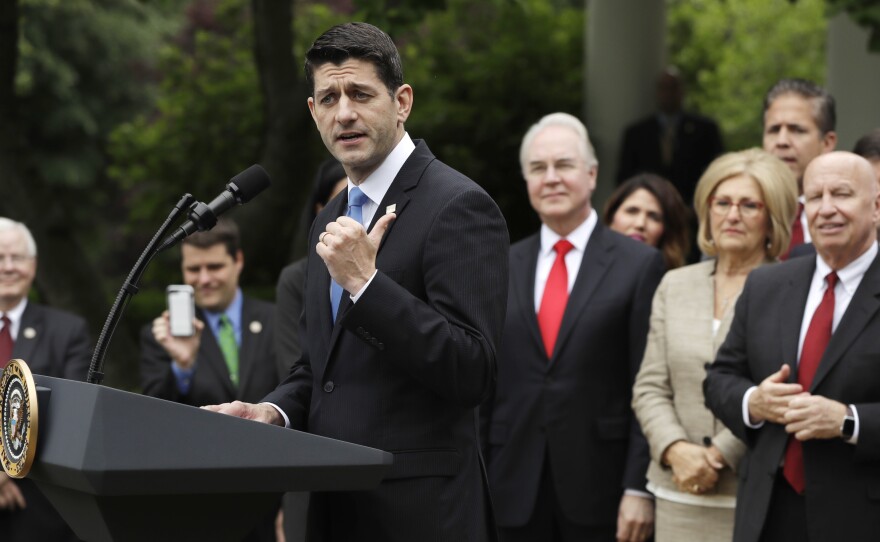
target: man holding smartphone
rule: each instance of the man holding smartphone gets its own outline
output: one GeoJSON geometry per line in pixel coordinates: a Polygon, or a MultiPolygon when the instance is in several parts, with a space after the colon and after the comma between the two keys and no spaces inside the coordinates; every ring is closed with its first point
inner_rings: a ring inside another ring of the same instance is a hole
{"type": "MultiPolygon", "coordinates": [[[[196,406],[236,400],[257,400],[273,389],[279,383],[274,358],[274,304],[243,296],[239,286],[239,279],[244,263],[237,226],[231,221],[221,219],[212,231],[196,233],[184,240],[181,245],[183,282],[192,288],[196,310],[189,335],[179,337],[180,330],[173,331],[170,323],[173,315],[166,311],[142,330],[141,379],[144,394],[196,406]]],[[[188,288],[172,287],[168,288],[171,295],[185,295],[188,288]]],[[[170,310],[178,310],[180,303],[175,301],[170,310]]]]}
{"type": "MultiPolygon", "coordinates": [[[[181,263],[183,282],[192,288],[196,310],[188,336],[178,336],[181,330],[171,326],[172,316],[167,309],[141,332],[141,382],[144,394],[181,403],[199,406],[236,400],[256,401],[275,388],[279,382],[275,361],[274,336],[274,304],[243,296],[238,282],[244,265],[238,228],[231,220],[221,218],[212,230],[193,234],[181,242],[181,263]]],[[[247,541],[275,541],[274,511],[247,537],[247,541]]],[[[184,294],[189,289],[171,286],[168,293],[173,296],[184,294]]],[[[177,311],[181,303],[177,300],[168,305],[170,310],[177,311]]]]}

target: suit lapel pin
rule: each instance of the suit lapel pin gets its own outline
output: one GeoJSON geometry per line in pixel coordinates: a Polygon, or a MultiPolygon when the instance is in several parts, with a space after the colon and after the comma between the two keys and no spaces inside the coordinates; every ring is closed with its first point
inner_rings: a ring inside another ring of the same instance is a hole
{"type": "Polygon", "coordinates": [[[386,214],[396,213],[396,204],[391,204],[386,207],[386,214]]]}
{"type": "Polygon", "coordinates": [[[254,334],[258,334],[262,332],[263,327],[261,322],[255,320],[255,321],[250,322],[249,326],[249,330],[254,334]]]}
{"type": "Polygon", "coordinates": [[[35,329],[31,327],[28,327],[23,330],[23,334],[24,338],[29,339],[33,339],[36,337],[37,333],[35,329]]]}

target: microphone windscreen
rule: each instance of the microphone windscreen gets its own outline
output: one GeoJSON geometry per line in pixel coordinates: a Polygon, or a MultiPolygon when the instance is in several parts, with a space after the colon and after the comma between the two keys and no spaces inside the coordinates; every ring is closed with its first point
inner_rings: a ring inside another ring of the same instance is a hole
{"type": "Polygon", "coordinates": [[[271,182],[267,173],[259,164],[254,164],[231,179],[229,183],[240,203],[246,203],[261,192],[270,186],[271,182]]]}

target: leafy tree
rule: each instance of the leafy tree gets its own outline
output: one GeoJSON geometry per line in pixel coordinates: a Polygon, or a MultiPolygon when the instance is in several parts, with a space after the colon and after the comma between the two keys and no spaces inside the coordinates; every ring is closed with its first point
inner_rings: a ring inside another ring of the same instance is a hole
{"type": "MultiPolygon", "coordinates": [[[[289,256],[303,202],[310,188],[311,172],[326,153],[316,135],[306,108],[306,96],[300,64],[293,59],[294,50],[305,51],[307,44],[293,41],[295,36],[311,36],[339,21],[341,16],[322,5],[300,5],[300,13],[294,14],[287,2],[234,0],[192,2],[182,40],[164,47],[158,69],[163,75],[155,108],[116,128],[109,149],[114,161],[109,171],[123,189],[136,196],[139,203],[133,215],[132,229],[139,231],[155,227],[176,199],[186,191],[205,201],[221,190],[223,181],[256,161],[265,164],[274,182],[269,192],[233,213],[247,225],[242,231],[247,263],[243,280],[251,284],[272,285],[289,256]],[[261,32],[255,32],[255,25],[261,25],[261,32]]],[[[175,280],[179,275],[175,267],[159,265],[144,278],[155,285],[175,280]]]]}
{"type": "MultiPolygon", "coordinates": [[[[50,304],[71,309],[85,316],[96,335],[111,300],[103,278],[114,266],[103,265],[116,233],[107,225],[121,214],[117,195],[103,174],[106,163],[104,144],[111,128],[150,101],[149,83],[154,48],[163,33],[173,27],[173,21],[162,12],[133,0],[104,1],[72,0],[6,0],[0,9],[0,169],[4,178],[0,214],[25,222],[32,230],[39,246],[39,263],[36,287],[39,298],[50,304]]],[[[122,336],[112,355],[127,360],[136,360],[134,343],[122,336]]]]}
{"type": "Polygon", "coordinates": [[[690,106],[719,121],[727,149],[735,150],[761,145],[763,94],[779,79],[785,77],[801,77],[823,84],[825,79],[825,54],[826,32],[825,3],[821,0],[800,0],[794,4],[786,0],[669,0],[667,12],[670,61],[681,69],[688,84],[690,106]]]}
{"type": "Polygon", "coordinates": [[[544,114],[562,110],[579,116],[582,107],[584,10],[538,0],[469,2],[465,0],[447,0],[447,10],[428,13],[420,24],[396,36],[403,57],[406,79],[414,86],[414,110],[407,127],[412,137],[424,137],[439,158],[481,183],[496,200],[507,218],[513,241],[536,230],[537,220],[530,211],[519,163],[519,144],[527,128],[544,114]]]}

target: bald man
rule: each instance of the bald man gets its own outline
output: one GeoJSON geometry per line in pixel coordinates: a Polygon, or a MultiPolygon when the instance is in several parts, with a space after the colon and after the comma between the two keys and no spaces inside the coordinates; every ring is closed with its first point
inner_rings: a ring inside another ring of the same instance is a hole
{"type": "Polygon", "coordinates": [[[804,176],[805,211],[817,256],[796,258],[778,265],[766,266],[751,272],[740,298],[729,334],[703,384],[707,405],[750,449],[740,468],[734,541],[793,541],[870,540],[880,531],[880,339],[880,269],[875,222],[880,216],[880,198],[875,174],[868,161],[850,152],[834,152],[817,157],[807,166],[804,176]]]}

